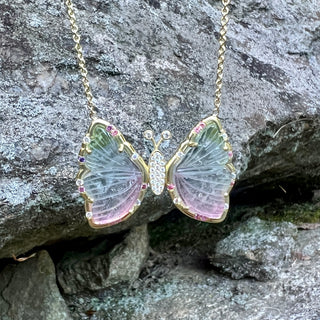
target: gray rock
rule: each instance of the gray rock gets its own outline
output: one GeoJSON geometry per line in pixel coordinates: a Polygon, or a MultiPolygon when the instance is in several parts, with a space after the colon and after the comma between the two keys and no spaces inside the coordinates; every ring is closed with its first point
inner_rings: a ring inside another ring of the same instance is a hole
{"type": "MultiPolygon", "coordinates": [[[[81,200],[75,190],[74,178],[78,169],[76,159],[82,138],[89,124],[83,92],[78,73],[69,26],[62,3],[45,0],[20,2],[0,0],[0,25],[1,55],[0,90],[0,258],[25,252],[33,247],[63,239],[117,232],[154,220],[171,210],[172,206],[167,194],[157,198],[149,195],[142,204],[140,211],[125,223],[98,231],[91,230],[86,224],[81,200]]],[[[142,139],[142,131],[150,128],[159,134],[163,129],[171,129],[174,138],[163,150],[168,159],[193,125],[212,112],[221,2],[215,1],[111,1],[98,0],[93,3],[79,0],[77,13],[83,36],[82,42],[96,103],[101,117],[116,124],[144,157],[148,156],[151,146],[142,139]]],[[[318,125],[320,93],[319,40],[319,20],[317,14],[317,0],[279,5],[279,1],[273,0],[246,1],[234,0],[232,6],[221,117],[234,147],[235,161],[243,187],[264,183],[298,175],[306,181],[319,183],[319,148],[313,148],[320,141],[318,125]],[[279,132],[279,127],[302,116],[306,119],[286,126],[279,132]]]]}
{"type": "Polygon", "coordinates": [[[97,246],[93,247],[88,251],[80,252],[67,252],[62,259],[57,265],[57,276],[58,282],[64,293],[70,294],[86,290],[96,290],[107,286],[107,280],[109,272],[109,257],[107,251],[109,241],[105,240],[97,246]]]}
{"type": "Polygon", "coordinates": [[[254,216],[242,224],[227,237],[220,241],[216,244],[215,253],[210,259],[211,264],[224,273],[228,274],[234,279],[239,279],[247,277],[252,277],[258,280],[263,281],[269,280],[275,278],[283,265],[290,263],[295,247],[295,237],[297,234],[297,227],[291,223],[287,222],[272,222],[261,220],[254,216]]]}
{"type": "Polygon", "coordinates": [[[318,224],[308,224],[308,229],[304,230],[300,230],[298,234],[297,243],[295,251],[295,258],[299,260],[312,260],[312,258],[320,254],[320,225],[318,224]],[[312,226],[314,226],[314,230],[313,228],[312,226]]]}
{"type": "Polygon", "coordinates": [[[116,246],[110,253],[110,262],[108,282],[111,285],[117,284],[123,282],[131,283],[138,278],[142,268],[149,255],[149,240],[147,224],[142,226],[131,229],[130,233],[123,242],[116,246]]]}
{"type": "MultiPolygon", "coordinates": [[[[288,264],[279,264],[278,278],[263,282],[250,278],[235,280],[208,269],[203,270],[185,264],[181,264],[171,269],[162,279],[146,286],[142,281],[140,290],[133,290],[126,287],[116,290],[109,290],[101,294],[99,298],[90,296],[76,296],[70,297],[69,304],[77,306],[73,313],[74,319],[85,319],[84,310],[93,310],[93,320],[152,320],[156,319],[175,320],[179,319],[190,320],[237,320],[241,319],[256,320],[318,320],[320,316],[320,285],[319,281],[320,273],[319,265],[320,261],[320,228],[313,230],[307,230],[299,231],[295,243],[295,250],[299,250],[305,255],[310,253],[309,260],[297,256],[288,264]]],[[[178,253],[168,249],[167,254],[172,254],[171,259],[177,259],[178,253]]]]}
{"type": "Polygon", "coordinates": [[[137,279],[141,271],[143,265],[148,257],[149,251],[149,243],[147,225],[143,225],[132,229],[122,242],[113,247],[111,251],[107,252],[108,241],[106,240],[96,247],[88,251],[79,253],[75,252],[68,252],[57,266],[57,275],[58,281],[65,294],[72,294],[84,291],[103,289],[122,282],[130,284],[137,279]]]}
{"type": "Polygon", "coordinates": [[[21,263],[14,265],[8,264],[0,273],[0,318],[3,320],[25,320],[29,319],[54,320],[71,320],[69,312],[56,284],[56,277],[54,264],[46,251],[39,251],[36,257],[21,263]]]}

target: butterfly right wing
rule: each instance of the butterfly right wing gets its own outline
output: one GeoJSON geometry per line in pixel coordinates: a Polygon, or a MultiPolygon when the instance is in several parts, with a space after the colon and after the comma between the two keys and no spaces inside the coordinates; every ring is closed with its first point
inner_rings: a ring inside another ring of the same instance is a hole
{"type": "Polygon", "coordinates": [[[90,226],[94,228],[100,228],[110,226],[121,222],[129,218],[138,208],[143,198],[147,188],[148,182],[148,177],[147,166],[143,160],[126,140],[117,128],[100,119],[95,121],[91,124],[79,154],[79,162],[80,168],[77,178],[80,193],[84,197],[86,213],[90,226]]]}
{"type": "Polygon", "coordinates": [[[234,183],[235,176],[235,169],[231,162],[232,154],[231,147],[227,140],[227,137],[217,117],[212,116],[201,121],[190,133],[188,137],[181,145],[178,151],[167,164],[167,187],[174,202],[178,209],[190,217],[200,221],[213,222],[220,222],[224,220],[228,211],[229,205],[229,194],[234,183]]]}

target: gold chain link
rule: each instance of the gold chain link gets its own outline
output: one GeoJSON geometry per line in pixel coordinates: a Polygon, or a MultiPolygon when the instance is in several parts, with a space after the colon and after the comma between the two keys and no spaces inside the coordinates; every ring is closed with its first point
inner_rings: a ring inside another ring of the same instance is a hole
{"type": "MultiPolygon", "coordinates": [[[[73,39],[75,43],[75,49],[77,53],[78,62],[80,70],[82,76],[82,80],[85,92],[87,99],[88,107],[90,111],[90,118],[95,120],[96,116],[96,108],[93,102],[93,96],[91,90],[89,81],[86,74],[88,74],[80,42],[80,36],[78,32],[79,29],[76,23],[76,19],[73,7],[73,4],[71,0],[66,0],[65,3],[67,7],[67,11],[69,18],[71,26],[71,30],[73,34],[73,39]]],[[[229,20],[228,16],[230,0],[222,0],[223,7],[221,13],[222,13],[221,22],[220,35],[219,40],[218,63],[217,70],[216,87],[214,105],[214,114],[218,116],[221,103],[221,94],[223,74],[224,62],[225,60],[226,42],[227,24],[229,20]]]]}
{"type": "Polygon", "coordinates": [[[75,49],[77,53],[77,57],[83,84],[89,110],[90,110],[90,118],[93,120],[97,118],[95,109],[96,108],[93,102],[93,96],[91,90],[89,81],[87,76],[88,72],[86,66],[85,60],[83,56],[82,47],[80,43],[80,35],[78,31],[79,29],[77,25],[72,0],[66,0],[65,3],[67,7],[67,11],[69,18],[71,26],[71,30],[73,34],[73,39],[75,43],[75,49]]]}
{"type": "Polygon", "coordinates": [[[221,22],[220,35],[219,40],[218,63],[217,70],[216,87],[214,105],[214,114],[218,116],[221,103],[221,94],[223,74],[224,63],[225,59],[226,43],[227,24],[229,20],[228,16],[230,0],[222,0],[223,7],[221,13],[222,13],[221,22]]]}

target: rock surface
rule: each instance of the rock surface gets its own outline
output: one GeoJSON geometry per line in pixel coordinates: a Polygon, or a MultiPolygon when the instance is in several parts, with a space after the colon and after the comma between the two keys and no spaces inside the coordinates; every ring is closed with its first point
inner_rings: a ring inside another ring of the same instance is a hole
{"type": "Polygon", "coordinates": [[[56,284],[56,277],[54,264],[46,251],[39,251],[36,257],[21,263],[13,265],[9,263],[0,273],[0,318],[3,320],[25,320],[29,319],[54,320],[71,320],[69,312],[56,284]]]}
{"type": "MultiPolygon", "coordinates": [[[[167,234],[168,240],[174,233],[174,239],[167,241],[165,248],[155,247],[161,258],[148,275],[142,275],[139,283],[135,286],[109,289],[94,297],[86,295],[67,297],[74,319],[113,320],[152,320],[156,319],[175,320],[222,320],[226,319],[231,320],[245,319],[252,320],[318,320],[320,316],[320,305],[319,301],[320,289],[319,279],[320,275],[319,265],[320,261],[320,230],[319,225],[314,225],[315,229],[311,230],[298,230],[291,224],[284,224],[280,227],[275,224],[261,221],[254,224],[255,219],[250,219],[248,223],[248,229],[245,229],[246,221],[232,233],[237,234],[241,243],[247,238],[247,243],[251,242],[248,230],[257,235],[261,232],[263,224],[269,232],[269,239],[278,239],[284,246],[282,250],[274,241],[275,248],[273,261],[278,260],[277,271],[277,277],[271,280],[263,281],[258,281],[254,278],[245,278],[236,280],[212,270],[206,264],[199,264],[199,257],[197,251],[201,237],[200,229],[196,227],[183,237],[177,238],[175,232],[167,234]],[[184,250],[183,242],[188,236],[193,237],[192,241],[196,246],[187,245],[188,251],[184,250]],[[289,231],[294,238],[287,236],[281,238],[281,231],[289,231]],[[281,261],[285,256],[287,260],[285,264],[281,261]],[[158,270],[162,269],[167,271],[161,274],[158,270]]],[[[238,252],[239,245],[228,238],[229,248],[232,252],[238,252]]],[[[257,273],[255,264],[249,274],[257,273]]],[[[266,235],[266,231],[261,233],[263,239],[266,235]]],[[[266,243],[262,238],[261,243],[266,243]]],[[[310,223],[309,228],[313,227],[310,223]]]]}
{"type": "Polygon", "coordinates": [[[86,252],[69,252],[61,261],[57,266],[57,277],[60,286],[66,294],[73,294],[78,292],[103,289],[121,283],[125,283],[129,284],[137,279],[146,260],[149,254],[149,241],[147,225],[143,225],[138,227],[133,228],[123,241],[115,245],[112,249],[108,251],[108,240],[105,240],[97,246],[86,252]]]}
{"type": "Polygon", "coordinates": [[[297,234],[297,227],[291,223],[287,222],[274,222],[264,221],[254,216],[240,226],[227,237],[218,242],[215,247],[215,254],[210,258],[211,264],[224,273],[228,274],[234,279],[238,279],[252,277],[260,281],[264,281],[276,278],[283,265],[290,263],[291,257],[295,248],[295,238],[297,234]]]}
{"type": "MultiPolygon", "coordinates": [[[[84,97],[78,73],[68,21],[62,3],[45,0],[20,2],[0,0],[0,115],[0,258],[22,253],[34,247],[63,239],[115,232],[154,220],[173,208],[167,195],[157,198],[149,195],[138,212],[126,223],[99,231],[92,230],[86,225],[81,201],[75,190],[74,178],[77,171],[76,157],[83,136],[89,124],[84,97]]],[[[165,129],[171,129],[174,139],[162,149],[168,158],[193,126],[212,111],[220,14],[220,1],[144,1],[110,1],[98,0],[93,3],[79,0],[77,14],[83,35],[82,42],[93,90],[100,116],[116,124],[144,157],[148,156],[151,146],[141,138],[144,129],[152,129],[158,134],[165,129]]],[[[306,184],[310,179],[319,185],[319,148],[313,148],[320,140],[318,126],[320,91],[319,0],[286,2],[275,0],[234,0],[232,6],[221,117],[234,147],[235,163],[238,169],[242,188],[268,182],[278,186],[277,180],[298,175],[306,184]],[[298,121],[279,131],[282,125],[294,120],[298,121]],[[263,137],[263,148],[258,148],[263,137]],[[287,130],[297,130],[289,135],[287,130]]]]}
{"type": "Polygon", "coordinates": [[[129,284],[138,278],[142,268],[149,255],[149,239],[147,225],[145,225],[134,228],[122,243],[115,247],[110,253],[110,271],[108,279],[109,285],[114,285],[123,282],[129,283],[129,284]]]}

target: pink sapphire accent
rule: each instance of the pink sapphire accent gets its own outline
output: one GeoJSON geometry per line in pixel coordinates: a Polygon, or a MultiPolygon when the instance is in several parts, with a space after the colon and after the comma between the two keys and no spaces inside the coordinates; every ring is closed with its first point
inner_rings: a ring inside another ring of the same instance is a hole
{"type": "Polygon", "coordinates": [[[202,130],[206,125],[204,122],[200,122],[199,126],[202,130]]]}
{"type": "Polygon", "coordinates": [[[176,187],[172,184],[168,184],[167,187],[168,190],[170,191],[174,189],[176,187]]]}
{"type": "Polygon", "coordinates": [[[203,221],[204,222],[208,220],[208,218],[200,214],[196,214],[195,217],[196,220],[203,221]]]}
{"type": "Polygon", "coordinates": [[[234,152],[230,151],[229,150],[228,155],[231,159],[233,157],[233,153],[234,152]]]}
{"type": "Polygon", "coordinates": [[[235,183],[235,180],[232,180],[230,184],[232,187],[235,183]]]}
{"type": "Polygon", "coordinates": [[[201,131],[201,127],[199,126],[197,126],[194,130],[197,134],[201,131]]]}
{"type": "Polygon", "coordinates": [[[112,125],[111,127],[110,125],[106,127],[106,129],[109,133],[112,129],[112,125]]]}
{"type": "Polygon", "coordinates": [[[114,130],[111,132],[112,136],[116,136],[118,133],[118,131],[116,130],[114,130]]]}
{"type": "Polygon", "coordinates": [[[145,190],[146,188],[147,190],[148,184],[147,183],[143,183],[141,187],[141,189],[145,190]]]}
{"type": "Polygon", "coordinates": [[[80,193],[84,193],[85,191],[85,190],[84,186],[80,186],[78,189],[80,193]]]}

